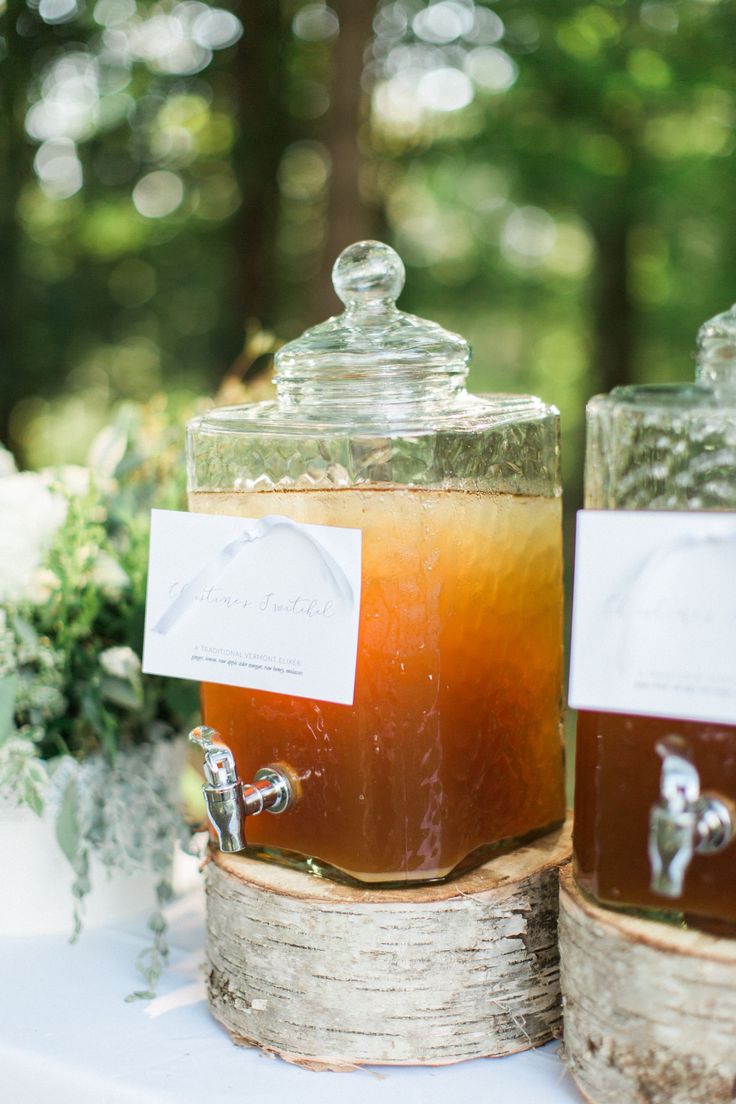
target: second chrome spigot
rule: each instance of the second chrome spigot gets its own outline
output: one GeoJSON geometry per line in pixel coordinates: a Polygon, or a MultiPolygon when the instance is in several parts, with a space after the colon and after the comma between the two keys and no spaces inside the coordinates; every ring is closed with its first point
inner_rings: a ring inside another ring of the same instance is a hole
{"type": "Polygon", "coordinates": [[[286,771],[274,766],[263,767],[255,773],[253,783],[243,783],[238,776],[233,755],[227,746],[219,742],[219,732],[205,726],[198,726],[189,733],[189,739],[200,747],[204,754],[204,766],[205,782],[202,788],[209,820],[216,833],[220,850],[227,852],[242,851],[246,845],[246,817],[265,811],[281,814],[294,803],[294,791],[286,771]]]}
{"type": "Polygon", "coordinates": [[[675,899],[682,897],[686,873],[695,854],[714,854],[726,847],[734,837],[734,820],[731,805],[718,794],[701,794],[700,778],[697,769],[687,756],[687,749],[680,740],[673,738],[659,742],[656,749],[662,760],[659,801],[650,809],[648,847],[651,875],[650,888],[652,892],[664,897],[675,899]]]}

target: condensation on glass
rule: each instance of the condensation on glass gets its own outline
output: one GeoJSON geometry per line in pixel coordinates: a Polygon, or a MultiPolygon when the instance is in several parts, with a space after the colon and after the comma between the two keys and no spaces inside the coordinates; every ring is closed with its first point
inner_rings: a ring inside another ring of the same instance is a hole
{"type": "Polygon", "coordinates": [[[470,352],[465,339],[395,307],[405,277],[400,257],[384,244],[369,242],[351,246],[337,260],[332,277],[345,310],[284,347],[276,354],[276,401],[210,411],[188,426],[189,505],[192,511],[257,518],[278,513],[298,522],[359,528],[363,538],[362,591],[355,699],[350,706],[206,683],[201,690],[203,718],[233,749],[241,779],[265,763],[282,762],[299,781],[299,801],[280,817],[255,817],[247,837],[254,852],[333,876],[389,885],[437,880],[488,857],[492,850],[548,830],[564,817],[561,733],[561,513],[557,411],[531,396],[471,396],[465,388],[470,352]]]}
{"type": "MultiPolygon", "coordinates": [[[[736,923],[736,846],[728,840],[736,793],[736,726],[676,719],[584,711],[578,717],[574,845],[577,877],[583,888],[604,904],[684,915],[695,925],[732,928],[736,923]],[[705,840],[703,813],[710,794],[726,808],[715,807],[724,824],[712,817],[713,836],[705,840]]],[[[701,327],[695,384],[623,387],[591,400],[587,409],[586,508],[609,510],[736,511],[736,306],[701,327]]]]}

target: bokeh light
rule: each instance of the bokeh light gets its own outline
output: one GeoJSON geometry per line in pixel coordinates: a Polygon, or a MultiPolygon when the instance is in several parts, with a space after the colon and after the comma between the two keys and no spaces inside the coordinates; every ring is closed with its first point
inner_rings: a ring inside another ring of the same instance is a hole
{"type": "Polygon", "coordinates": [[[418,104],[429,110],[439,112],[448,112],[460,110],[472,102],[474,93],[472,83],[460,70],[448,66],[429,70],[423,74],[418,83],[416,93],[418,104]]]}
{"type": "Polygon", "coordinates": [[[71,438],[55,425],[66,418],[76,440],[119,400],[149,393],[152,386],[213,388],[219,373],[242,368],[243,329],[252,316],[282,340],[334,309],[324,299],[328,230],[386,237],[402,252],[408,269],[404,306],[469,335],[476,348],[470,383],[477,390],[499,387],[540,393],[564,410],[566,475],[579,477],[582,409],[588,393],[613,381],[611,363],[630,379],[690,374],[690,358],[673,354],[691,342],[696,323],[732,298],[732,159],[736,145],[736,87],[721,1],[687,0],[547,6],[513,0],[377,0],[372,31],[358,20],[358,6],[307,0],[265,6],[256,44],[245,7],[188,0],[26,0],[20,19],[29,64],[14,107],[24,129],[13,138],[26,160],[17,189],[9,189],[18,239],[16,285],[22,288],[26,323],[14,354],[25,370],[8,374],[14,445],[37,456],[71,438]],[[123,377],[136,354],[150,375],[123,377]],[[28,391],[59,396],[34,407],[28,391]],[[47,378],[48,348],[53,348],[57,374],[47,378]],[[616,344],[621,331],[632,334],[629,350],[616,344]],[[356,141],[345,139],[351,110],[356,141]]]}
{"type": "Polygon", "coordinates": [[[474,4],[463,3],[459,0],[437,0],[439,1],[418,11],[412,21],[412,29],[419,38],[431,43],[440,44],[448,44],[471,32],[474,26],[474,4]]]}
{"type": "Polygon", "coordinates": [[[55,199],[66,199],[79,191],[83,183],[83,173],[81,163],[78,157],[75,143],[68,138],[57,138],[44,141],[38,149],[33,164],[43,190],[48,197],[55,199]]]}
{"type": "Polygon", "coordinates": [[[132,193],[132,197],[134,205],[140,214],[147,218],[161,218],[171,214],[180,206],[184,197],[184,189],[181,177],[171,172],[163,170],[157,170],[142,177],[136,184],[132,193]]]}
{"type": "Polygon", "coordinates": [[[496,93],[506,92],[511,88],[518,76],[518,67],[511,57],[504,51],[493,46],[479,46],[469,52],[465,61],[465,70],[474,83],[485,90],[496,93]]]}
{"type": "Polygon", "coordinates": [[[555,220],[549,213],[537,207],[526,206],[513,209],[505,220],[501,233],[501,248],[507,260],[515,266],[532,267],[538,266],[554,247],[557,235],[555,220]]]}
{"type": "Polygon", "coordinates": [[[66,22],[73,18],[78,13],[78,6],[76,0],[40,0],[38,7],[39,14],[44,21],[49,24],[58,24],[66,22]]]}
{"type": "Polygon", "coordinates": [[[292,25],[294,34],[299,38],[310,43],[330,40],[339,33],[339,20],[337,14],[324,3],[310,3],[303,7],[295,14],[292,25]]]}

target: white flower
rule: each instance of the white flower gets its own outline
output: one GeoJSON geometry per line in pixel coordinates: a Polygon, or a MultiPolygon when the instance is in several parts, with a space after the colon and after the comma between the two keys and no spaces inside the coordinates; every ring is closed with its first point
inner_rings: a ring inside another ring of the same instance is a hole
{"type": "Polygon", "coordinates": [[[104,672],[113,677],[126,681],[135,682],[141,673],[141,661],[138,655],[128,646],[114,646],[106,649],[100,653],[100,663],[104,672]]]}
{"type": "Polygon", "coordinates": [[[47,568],[39,567],[33,574],[26,587],[25,596],[33,605],[40,605],[48,601],[53,594],[58,591],[61,585],[60,579],[54,572],[47,568]]]}
{"type": "Polygon", "coordinates": [[[91,480],[91,473],[88,468],[77,465],[60,465],[41,469],[39,473],[45,480],[48,486],[54,489],[60,489],[71,495],[81,497],[89,491],[91,480]]]}
{"type": "Polygon", "coordinates": [[[113,557],[107,553],[101,551],[97,556],[91,572],[91,581],[102,593],[106,597],[113,600],[118,598],[130,586],[130,579],[127,573],[113,557]]]}
{"type": "Polygon", "coordinates": [[[142,708],[144,700],[143,683],[141,673],[141,661],[137,654],[129,647],[118,646],[107,649],[100,654],[100,663],[103,671],[102,688],[102,695],[104,699],[127,711],[137,712],[142,708]]]}
{"type": "Polygon", "coordinates": [[[4,478],[17,472],[17,467],[12,453],[0,445],[0,478],[4,478]]]}
{"type": "Polygon", "coordinates": [[[51,544],[66,516],[67,504],[62,495],[54,493],[48,488],[46,479],[40,473],[23,472],[0,477],[0,602],[13,603],[27,598],[42,557],[51,544]]]}
{"type": "Polygon", "coordinates": [[[119,426],[114,424],[105,426],[94,439],[87,455],[87,463],[94,473],[99,487],[110,490],[114,485],[114,479],[115,473],[126,452],[128,441],[126,432],[119,426]]]}
{"type": "Polygon", "coordinates": [[[28,694],[28,707],[34,716],[34,720],[38,723],[55,719],[63,715],[67,707],[67,701],[58,687],[36,682],[31,685],[28,694]]]}

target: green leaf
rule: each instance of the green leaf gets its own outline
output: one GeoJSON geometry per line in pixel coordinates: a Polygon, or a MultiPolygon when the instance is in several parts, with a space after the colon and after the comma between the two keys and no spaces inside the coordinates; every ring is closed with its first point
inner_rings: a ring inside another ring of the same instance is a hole
{"type": "Polygon", "coordinates": [[[18,680],[17,675],[13,673],[0,679],[0,742],[4,741],[15,729],[15,706],[18,680]]]}
{"type": "Polygon", "coordinates": [[[20,615],[16,614],[13,618],[13,627],[20,645],[26,649],[34,652],[37,650],[39,642],[38,634],[30,622],[20,615]]]}
{"type": "Polygon", "coordinates": [[[38,817],[42,814],[44,806],[43,798],[37,787],[32,784],[27,784],[23,790],[23,801],[38,817]]]}
{"type": "Polygon", "coordinates": [[[152,1000],[156,995],[155,991],[148,989],[150,990],[144,990],[134,991],[125,998],[125,1003],[130,1003],[141,1000],[152,1000]]]}
{"type": "Polygon", "coordinates": [[[58,842],[63,852],[71,864],[75,869],[78,856],[80,839],[77,811],[77,802],[76,787],[74,782],[70,782],[66,788],[59,813],[56,822],[56,834],[58,842]]]}
{"type": "Polygon", "coordinates": [[[22,733],[11,733],[0,745],[0,789],[7,789],[13,793],[20,804],[25,803],[38,813],[42,811],[44,794],[47,778],[47,774],[44,766],[37,757],[37,750],[31,740],[22,733]]]}
{"type": "Polygon", "coordinates": [[[199,703],[199,685],[190,681],[178,679],[169,678],[157,680],[159,690],[166,706],[177,722],[183,726],[197,711],[199,703]]]}
{"type": "Polygon", "coordinates": [[[101,680],[101,695],[102,699],[129,711],[140,712],[143,706],[143,695],[142,686],[139,678],[137,681],[120,679],[109,675],[104,675],[101,680]]]}
{"type": "Polygon", "coordinates": [[[81,712],[84,719],[89,725],[102,750],[113,760],[118,750],[117,736],[118,728],[115,718],[105,708],[100,696],[100,680],[91,680],[81,698],[81,712]]]}

